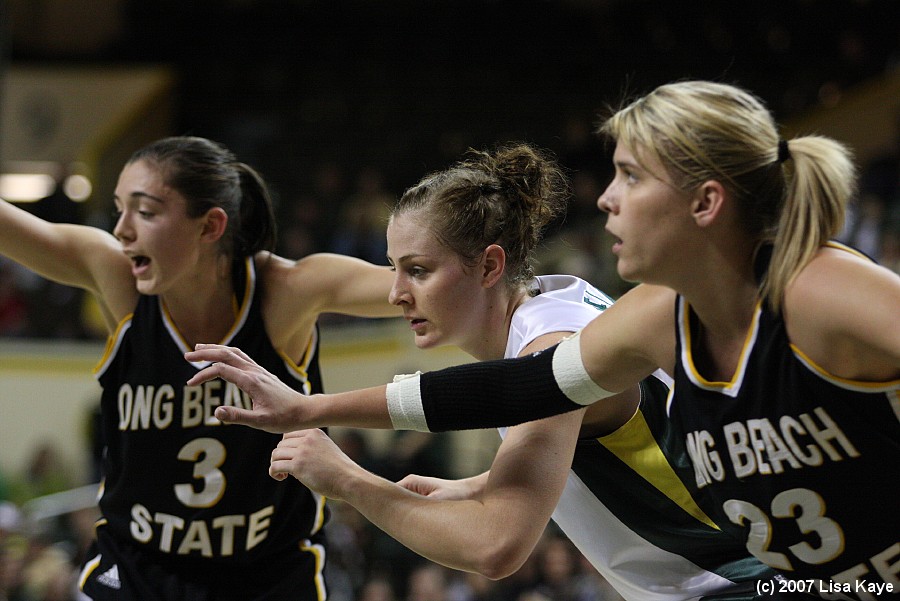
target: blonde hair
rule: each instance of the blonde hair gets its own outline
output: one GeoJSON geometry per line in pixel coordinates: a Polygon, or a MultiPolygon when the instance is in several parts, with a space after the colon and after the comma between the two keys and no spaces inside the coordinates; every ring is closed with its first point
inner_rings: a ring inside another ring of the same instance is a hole
{"type": "Polygon", "coordinates": [[[774,311],[779,311],[786,288],[819,248],[839,233],[843,225],[846,207],[856,188],[856,171],[850,150],[834,140],[819,136],[803,136],[784,143],[780,154],[777,126],[762,101],[747,91],[732,85],[703,81],[686,81],[664,85],[617,111],[601,125],[600,131],[639,154],[638,150],[659,161],[679,188],[690,191],[707,180],[717,180],[733,193],[748,231],[760,244],[773,243],[772,257],[760,289],[760,295],[774,311]]]}

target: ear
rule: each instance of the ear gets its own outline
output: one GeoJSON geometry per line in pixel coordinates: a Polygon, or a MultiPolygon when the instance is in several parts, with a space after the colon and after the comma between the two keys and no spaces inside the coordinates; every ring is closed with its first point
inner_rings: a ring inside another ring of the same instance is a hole
{"type": "Polygon", "coordinates": [[[691,214],[696,224],[700,227],[706,227],[712,224],[720,214],[725,204],[727,192],[724,186],[716,180],[709,180],[700,185],[694,193],[691,204],[691,214]]]}
{"type": "Polygon", "coordinates": [[[505,270],[506,255],[504,249],[500,246],[496,244],[491,244],[485,249],[480,267],[482,270],[482,285],[485,287],[493,287],[502,277],[505,270]]]}
{"type": "Polygon", "coordinates": [[[225,211],[218,206],[207,211],[203,218],[203,225],[201,233],[201,239],[210,242],[216,242],[224,235],[228,221],[228,217],[225,211]]]}

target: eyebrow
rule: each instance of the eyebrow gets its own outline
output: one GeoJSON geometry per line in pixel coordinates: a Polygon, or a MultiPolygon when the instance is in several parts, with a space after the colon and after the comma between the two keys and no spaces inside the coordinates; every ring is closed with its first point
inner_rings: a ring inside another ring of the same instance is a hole
{"type": "MultiPolygon", "coordinates": [[[[141,191],[137,191],[131,193],[126,196],[129,198],[139,199],[142,198],[146,198],[157,202],[163,204],[165,203],[164,199],[141,191]]],[[[121,200],[118,195],[114,195],[114,198],[121,200]]]]}
{"type": "MultiPolygon", "coordinates": [[[[411,253],[398,258],[396,262],[399,263],[406,262],[406,261],[418,259],[423,257],[427,258],[427,255],[419,253],[411,253]]],[[[392,262],[393,262],[390,256],[386,255],[387,259],[392,262]]]]}
{"type": "Polygon", "coordinates": [[[640,165],[636,161],[624,160],[613,161],[616,167],[623,168],[627,167],[641,169],[640,165]]]}

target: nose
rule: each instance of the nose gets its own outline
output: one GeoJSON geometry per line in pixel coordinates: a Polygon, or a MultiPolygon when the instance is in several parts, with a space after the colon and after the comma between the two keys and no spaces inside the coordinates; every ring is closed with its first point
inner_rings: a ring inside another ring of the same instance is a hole
{"type": "Polygon", "coordinates": [[[607,213],[614,213],[618,207],[617,203],[614,199],[614,188],[613,190],[614,183],[610,183],[609,185],[599,197],[597,201],[597,205],[600,211],[607,213]]]}
{"type": "Polygon", "coordinates": [[[401,274],[397,272],[394,279],[388,298],[389,303],[395,305],[400,305],[403,303],[410,303],[411,299],[405,284],[403,283],[401,274]]]}
{"type": "Polygon", "coordinates": [[[113,230],[113,236],[121,242],[133,239],[133,231],[130,225],[130,223],[126,216],[127,212],[122,210],[119,214],[113,230]]]}

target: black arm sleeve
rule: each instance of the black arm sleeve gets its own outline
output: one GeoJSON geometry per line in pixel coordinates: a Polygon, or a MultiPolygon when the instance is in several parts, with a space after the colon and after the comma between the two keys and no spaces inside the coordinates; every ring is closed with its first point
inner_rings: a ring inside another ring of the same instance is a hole
{"type": "Polygon", "coordinates": [[[522,358],[479,362],[423,373],[420,377],[420,389],[423,409],[429,430],[435,432],[510,426],[567,412],[584,407],[566,397],[557,384],[552,369],[552,357],[557,345],[522,358]]]}

